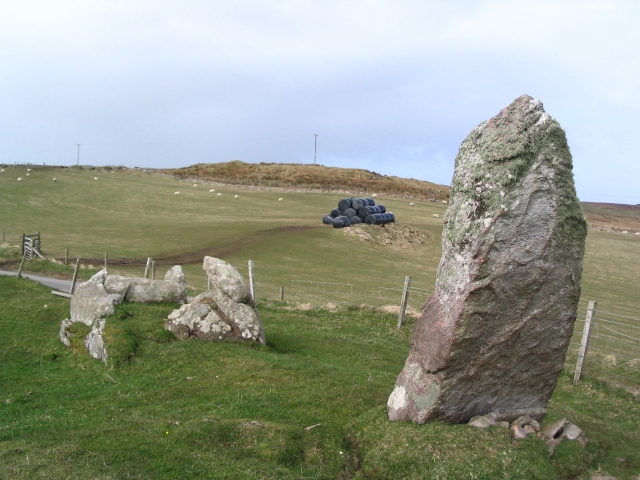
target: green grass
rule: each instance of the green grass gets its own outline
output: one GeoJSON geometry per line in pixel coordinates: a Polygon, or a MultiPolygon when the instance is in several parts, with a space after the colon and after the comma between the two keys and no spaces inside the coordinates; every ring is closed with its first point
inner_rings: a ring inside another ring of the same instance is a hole
{"type": "MultiPolygon", "coordinates": [[[[260,313],[267,333],[267,346],[239,343],[176,342],[163,328],[163,321],[175,305],[121,305],[106,327],[110,356],[107,366],[87,356],[80,344],[74,353],[57,339],[61,319],[69,317],[69,303],[30,281],[0,278],[0,478],[568,478],[587,478],[596,471],[624,478],[640,475],[638,397],[628,393],[639,384],[635,377],[627,383],[618,380],[629,371],[606,367],[597,355],[588,358],[584,381],[577,386],[571,382],[572,356],[550,403],[549,420],[567,417],[581,427],[590,441],[586,448],[563,442],[550,460],[544,445],[534,439],[513,444],[502,430],[480,430],[434,423],[423,426],[386,422],[384,405],[407,355],[411,323],[401,330],[395,328],[396,318],[367,308],[343,307],[334,312],[317,308],[305,311],[272,301],[284,284],[286,300],[376,305],[370,294],[380,287],[401,287],[405,275],[412,275],[414,288],[432,289],[440,253],[441,220],[431,216],[445,211],[441,204],[378,197],[404,223],[424,233],[428,243],[418,248],[395,252],[383,245],[365,243],[341,231],[319,226],[321,217],[336,204],[341,195],[248,190],[237,187],[215,187],[223,196],[208,192],[210,187],[141,172],[34,168],[27,180],[25,168],[9,168],[0,178],[0,224],[10,243],[22,233],[41,232],[44,255],[61,259],[67,246],[71,257],[89,259],[93,267],[79,270],[84,279],[100,268],[105,250],[109,255],[111,272],[142,275],[147,256],[161,259],[157,277],[180,257],[192,292],[203,291],[207,282],[200,263],[205,253],[226,259],[246,275],[247,260],[255,260],[260,313]],[[313,280],[337,284],[316,295],[310,289],[293,292],[294,280],[313,280]],[[355,294],[339,296],[351,287],[355,294]],[[306,432],[304,427],[323,424],[306,432]]],[[[593,231],[588,232],[580,316],[584,315],[587,300],[597,300],[599,312],[637,318],[640,238],[593,231]]],[[[74,266],[37,261],[25,263],[25,270],[70,278],[74,266]]],[[[16,247],[2,245],[0,263],[17,268],[16,247]]],[[[401,295],[393,290],[381,302],[396,304],[401,295]]],[[[423,303],[422,293],[411,300],[414,307],[423,303]]],[[[629,325],[616,327],[627,333],[634,331],[629,325]]]]}
{"type": "Polygon", "coordinates": [[[637,401],[629,393],[589,381],[576,386],[564,375],[550,403],[550,420],[566,416],[582,428],[590,441],[585,450],[575,444],[561,444],[549,460],[546,446],[535,438],[513,443],[504,429],[481,430],[432,422],[423,426],[386,420],[384,404],[405,359],[411,327],[396,330],[394,317],[366,309],[300,311],[275,302],[261,301],[260,313],[267,333],[267,345],[227,342],[172,341],[161,334],[164,320],[176,305],[122,304],[109,322],[129,336],[117,362],[102,364],[79,349],[77,353],[64,347],[57,338],[60,320],[68,315],[68,300],[51,296],[49,290],[27,280],[0,277],[0,385],[0,478],[437,478],[584,478],[597,469],[626,479],[640,471],[640,419],[637,401]],[[304,427],[322,424],[308,431],[304,427]]]}

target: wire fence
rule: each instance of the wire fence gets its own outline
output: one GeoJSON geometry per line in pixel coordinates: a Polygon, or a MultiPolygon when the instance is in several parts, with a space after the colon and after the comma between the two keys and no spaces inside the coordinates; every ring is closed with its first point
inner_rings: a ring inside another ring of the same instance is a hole
{"type": "MultiPolygon", "coordinates": [[[[608,382],[626,389],[635,395],[640,397],[640,318],[631,315],[613,312],[611,307],[599,305],[594,311],[592,316],[585,358],[581,373],[582,378],[591,378],[608,382]]],[[[576,371],[581,343],[587,316],[587,300],[581,300],[579,305],[578,314],[565,365],[565,369],[573,375],[576,371]]]]}
{"type": "Polygon", "coordinates": [[[22,239],[23,232],[18,233],[6,231],[4,230],[0,230],[0,245],[13,246],[20,246],[22,239]]]}
{"type": "MultiPolygon", "coordinates": [[[[581,373],[582,377],[600,380],[623,388],[635,395],[640,397],[640,318],[621,313],[616,313],[612,307],[601,305],[592,318],[586,354],[581,373]]],[[[282,299],[286,301],[313,306],[361,306],[382,307],[387,313],[396,313],[400,312],[403,290],[402,279],[397,279],[393,285],[388,281],[378,280],[366,285],[351,283],[330,282],[298,278],[285,281],[270,277],[258,277],[255,282],[259,298],[282,299]]],[[[579,350],[587,314],[588,299],[582,299],[579,304],[578,312],[565,363],[565,371],[571,374],[575,374],[579,350]]],[[[425,302],[432,290],[420,285],[412,285],[408,290],[407,314],[415,318],[419,315],[425,302]]]]}

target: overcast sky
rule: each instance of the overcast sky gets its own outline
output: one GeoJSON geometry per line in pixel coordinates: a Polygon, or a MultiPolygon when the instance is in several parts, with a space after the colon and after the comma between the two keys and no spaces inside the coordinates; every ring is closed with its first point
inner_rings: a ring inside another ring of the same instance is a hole
{"type": "Polygon", "coordinates": [[[0,163],[75,164],[79,142],[81,164],[168,167],[239,160],[253,162],[314,163],[314,133],[318,133],[317,160],[322,165],[364,168],[377,172],[450,184],[457,149],[470,130],[524,93],[542,101],[546,110],[565,128],[573,157],[577,190],[581,200],[640,204],[640,27],[640,4],[637,0],[385,1],[344,1],[86,0],[0,1],[0,163]]]}

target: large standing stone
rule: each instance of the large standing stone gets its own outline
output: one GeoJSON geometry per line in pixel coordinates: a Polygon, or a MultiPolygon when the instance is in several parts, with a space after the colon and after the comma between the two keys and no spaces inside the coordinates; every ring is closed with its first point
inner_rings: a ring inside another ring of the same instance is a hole
{"type": "Polygon", "coordinates": [[[493,118],[477,126],[463,142],[457,156],[442,241],[443,251],[437,275],[435,292],[429,297],[413,333],[409,355],[388,402],[388,415],[391,420],[410,420],[420,423],[437,418],[459,423],[495,410],[524,412],[541,421],[563,365],[574,324],[579,297],[586,224],[574,187],[571,156],[564,132],[558,123],[544,111],[541,102],[525,95],[517,99],[493,118]]]}

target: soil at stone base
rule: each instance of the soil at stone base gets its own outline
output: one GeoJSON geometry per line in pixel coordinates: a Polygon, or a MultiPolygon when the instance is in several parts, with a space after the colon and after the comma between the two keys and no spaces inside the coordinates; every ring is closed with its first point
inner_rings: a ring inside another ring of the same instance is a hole
{"type": "Polygon", "coordinates": [[[362,241],[367,243],[386,246],[391,250],[398,251],[406,251],[416,249],[427,243],[430,239],[430,237],[406,225],[396,223],[392,223],[384,226],[377,225],[359,224],[342,229],[345,235],[355,237],[362,241]]]}

